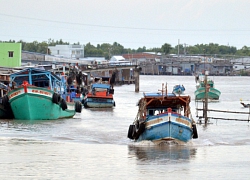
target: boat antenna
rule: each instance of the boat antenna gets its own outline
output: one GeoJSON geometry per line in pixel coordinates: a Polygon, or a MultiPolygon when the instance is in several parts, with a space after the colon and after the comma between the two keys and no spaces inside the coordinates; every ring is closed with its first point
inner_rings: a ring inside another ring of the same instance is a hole
{"type": "Polygon", "coordinates": [[[162,98],[164,98],[164,83],[162,83],[162,89],[158,89],[158,91],[160,91],[162,95],[162,98]]]}
{"type": "Polygon", "coordinates": [[[167,97],[167,83],[166,81],[165,89],[166,93],[165,91],[167,97]]]}

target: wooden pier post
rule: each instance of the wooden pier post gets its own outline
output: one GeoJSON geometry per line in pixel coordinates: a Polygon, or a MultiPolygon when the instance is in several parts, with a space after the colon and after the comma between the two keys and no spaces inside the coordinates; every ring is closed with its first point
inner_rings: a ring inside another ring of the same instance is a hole
{"type": "Polygon", "coordinates": [[[134,71],[135,86],[135,92],[139,92],[139,76],[141,69],[141,68],[136,67],[134,71]]]}
{"type": "Polygon", "coordinates": [[[207,118],[208,104],[208,94],[209,88],[207,83],[207,79],[208,71],[205,71],[205,77],[204,81],[205,89],[205,97],[204,102],[204,106],[203,110],[204,108],[203,114],[205,122],[205,125],[207,125],[208,117],[207,118]]]}

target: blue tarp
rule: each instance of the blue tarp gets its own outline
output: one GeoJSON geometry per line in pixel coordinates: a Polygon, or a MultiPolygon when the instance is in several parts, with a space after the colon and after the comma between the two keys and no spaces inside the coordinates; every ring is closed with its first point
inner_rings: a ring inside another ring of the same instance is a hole
{"type": "MultiPolygon", "coordinates": [[[[145,92],[144,97],[162,97],[162,93],[146,93],[145,92]]],[[[170,97],[175,97],[176,95],[172,93],[168,93],[167,96],[170,97]]],[[[165,93],[164,92],[163,96],[167,95],[165,93]]]]}
{"type": "Polygon", "coordinates": [[[100,84],[96,83],[98,84],[92,84],[92,88],[99,88],[106,89],[110,89],[110,85],[108,84],[100,84]]]}

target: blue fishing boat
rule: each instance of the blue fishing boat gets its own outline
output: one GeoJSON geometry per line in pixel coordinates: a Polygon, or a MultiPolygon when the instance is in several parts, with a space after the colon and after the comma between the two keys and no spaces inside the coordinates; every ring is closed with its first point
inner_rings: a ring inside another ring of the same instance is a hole
{"type": "Polygon", "coordinates": [[[173,93],[168,93],[166,86],[164,90],[164,84],[162,84],[162,88],[161,92],[153,93],[144,93],[144,96],[139,100],[138,105],[138,112],[136,117],[133,123],[129,126],[128,133],[128,138],[137,141],[149,140],[155,142],[163,141],[186,142],[190,141],[193,138],[198,138],[198,134],[197,132],[196,125],[191,116],[190,107],[189,105],[191,100],[190,96],[184,95],[177,95],[173,93]]]}
{"type": "Polygon", "coordinates": [[[175,85],[173,88],[173,93],[179,95],[184,93],[185,89],[186,88],[182,85],[175,85]]]}

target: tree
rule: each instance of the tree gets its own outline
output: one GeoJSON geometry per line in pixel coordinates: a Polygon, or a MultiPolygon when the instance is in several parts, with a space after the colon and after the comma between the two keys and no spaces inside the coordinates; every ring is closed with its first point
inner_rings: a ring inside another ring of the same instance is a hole
{"type": "Polygon", "coordinates": [[[172,48],[170,44],[166,43],[163,45],[162,44],[161,50],[162,48],[162,52],[166,55],[169,54],[169,53],[172,48]]]}

